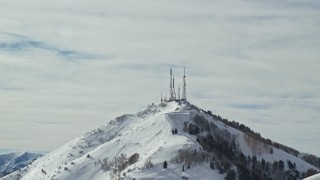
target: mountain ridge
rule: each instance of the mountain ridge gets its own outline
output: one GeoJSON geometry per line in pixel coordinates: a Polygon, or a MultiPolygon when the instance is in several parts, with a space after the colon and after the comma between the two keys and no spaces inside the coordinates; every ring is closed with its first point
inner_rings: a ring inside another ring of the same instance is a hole
{"type": "MultiPolygon", "coordinates": [[[[250,163],[255,162],[258,168],[263,160],[270,169],[274,162],[285,163],[281,172],[271,175],[279,177],[283,175],[283,171],[293,176],[295,171],[299,171],[299,178],[304,177],[310,168],[318,172],[318,168],[289,153],[256,139],[231,126],[224,120],[185,101],[175,101],[153,104],[135,114],[126,114],[116,118],[106,125],[85,134],[73,140],[30,164],[19,172],[15,172],[2,178],[4,180],[9,180],[19,178],[26,179],[113,179],[121,178],[128,179],[148,179],[179,178],[183,177],[188,178],[209,179],[213,177],[223,180],[231,171],[237,171],[237,177],[244,176],[240,168],[245,168],[242,162],[250,163]],[[168,161],[169,167],[165,170],[161,167],[164,161],[168,161]],[[128,160],[138,154],[135,162],[130,164],[128,160]],[[194,154],[194,159],[186,158],[181,156],[194,154]],[[289,162],[295,164],[294,168],[289,167],[289,162]],[[225,151],[220,153],[222,146],[225,151]]],[[[259,172],[255,176],[260,176],[259,172]]]]}
{"type": "Polygon", "coordinates": [[[0,177],[5,176],[3,175],[9,174],[24,167],[39,157],[43,156],[41,155],[43,154],[34,153],[23,151],[21,152],[15,152],[3,154],[0,155],[0,177]]]}

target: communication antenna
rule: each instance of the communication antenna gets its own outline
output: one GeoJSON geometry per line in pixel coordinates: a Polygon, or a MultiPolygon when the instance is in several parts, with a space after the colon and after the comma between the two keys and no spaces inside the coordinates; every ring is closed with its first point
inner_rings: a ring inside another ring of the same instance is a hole
{"type": "Polygon", "coordinates": [[[184,68],[184,72],[183,81],[183,85],[182,100],[188,101],[187,100],[186,85],[186,79],[185,70],[185,66],[184,68]]]}
{"type": "Polygon", "coordinates": [[[179,84],[178,91],[178,100],[180,100],[180,86],[179,84]]]}
{"type": "Polygon", "coordinates": [[[174,77],[174,73],[173,75],[173,95],[172,100],[175,100],[176,98],[175,86],[174,77]]]}
{"type": "Polygon", "coordinates": [[[170,95],[169,100],[173,100],[173,86],[172,88],[173,83],[172,80],[173,82],[172,75],[172,68],[170,68],[170,92],[169,97],[170,95]]]}

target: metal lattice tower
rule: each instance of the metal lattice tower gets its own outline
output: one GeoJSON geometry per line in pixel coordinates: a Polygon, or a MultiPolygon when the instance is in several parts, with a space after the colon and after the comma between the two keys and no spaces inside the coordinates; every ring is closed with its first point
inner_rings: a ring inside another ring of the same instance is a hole
{"type": "Polygon", "coordinates": [[[180,86],[179,84],[178,91],[178,100],[180,100],[180,86]]]}
{"type": "Polygon", "coordinates": [[[173,101],[174,99],[174,81],[172,72],[172,68],[170,68],[170,92],[169,97],[170,95],[169,100],[169,101],[173,101]]]}
{"type": "Polygon", "coordinates": [[[174,74],[173,75],[173,99],[171,100],[176,100],[176,94],[175,87],[174,74]]]}
{"type": "Polygon", "coordinates": [[[183,100],[187,101],[185,100],[187,100],[186,85],[186,80],[185,71],[185,67],[184,69],[183,84],[182,101],[183,100]]]}

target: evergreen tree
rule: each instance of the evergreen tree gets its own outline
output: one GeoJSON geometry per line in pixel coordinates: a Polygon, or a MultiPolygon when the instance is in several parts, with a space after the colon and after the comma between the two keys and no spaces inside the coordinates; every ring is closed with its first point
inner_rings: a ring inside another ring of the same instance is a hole
{"type": "Polygon", "coordinates": [[[239,177],[238,176],[239,180],[246,180],[250,179],[250,173],[248,169],[244,166],[240,164],[237,164],[237,169],[239,177]]]}
{"type": "Polygon", "coordinates": [[[166,169],[167,167],[167,161],[164,161],[163,168],[166,169]]]}
{"type": "Polygon", "coordinates": [[[225,178],[227,180],[235,180],[236,178],[236,174],[234,170],[229,170],[225,178]]]}
{"type": "Polygon", "coordinates": [[[271,148],[270,153],[271,154],[273,154],[273,148],[271,148]]]}
{"type": "Polygon", "coordinates": [[[252,163],[254,166],[257,162],[257,158],[258,157],[254,156],[252,158],[252,163]]]}
{"type": "Polygon", "coordinates": [[[293,169],[294,167],[294,166],[290,160],[287,160],[288,165],[289,169],[293,169]]]}
{"type": "Polygon", "coordinates": [[[279,167],[282,171],[284,168],[284,163],[281,159],[279,162],[279,167]]]}
{"type": "Polygon", "coordinates": [[[264,159],[262,157],[262,161],[261,164],[263,169],[265,169],[266,163],[264,159]]]}
{"type": "Polygon", "coordinates": [[[273,169],[277,169],[278,167],[278,162],[276,161],[275,160],[272,166],[273,166],[273,169]]]}
{"type": "Polygon", "coordinates": [[[214,162],[212,160],[210,163],[210,167],[211,169],[215,169],[214,162]]]}

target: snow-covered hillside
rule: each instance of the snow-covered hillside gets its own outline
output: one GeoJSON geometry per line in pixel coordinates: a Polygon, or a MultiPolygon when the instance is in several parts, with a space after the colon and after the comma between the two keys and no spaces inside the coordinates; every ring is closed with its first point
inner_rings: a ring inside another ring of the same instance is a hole
{"type": "Polygon", "coordinates": [[[314,175],[310,177],[303,179],[306,180],[320,180],[320,173],[315,175],[314,175]]]}
{"type": "MultiPolygon", "coordinates": [[[[235,138],[237,144],[245,156],[256,156],[259,162],[262,158],[269,163],[281,160],[285,162],[289,160],[296,165],[297,170],[304,172],[311,168],[318,169],[304,161],[277,148],[273,148],[273,153],[262,151],[257,152],[250,145],[245,134],[240,131],[229,126],[198,109],[186,102],[170,102],[151,105],[137,113],[132,115],[124,115],[113,120],[108,124],[77,138],[54,151],[38,159],[31,164],[21,170],[1,178],[3,180],[23,179],[26,180],[42,179],[77,180],[89,180],[111,179],[117,175],[121,175],[125,179],[181,179],[182,176],[191,179],[224,179],[226,173],[220,173],[217,169],[211,169],[204,153],[203,148],[199,143],[199,139],[195,135],[191,135],[185,131],[186,124],[192,123],[195,116],[201,116],[216,127],[216,130],[229,132],[235,138]],[[196,154],[203,151],[203,161],[195,165],[192,164],[190,169],[185,167],[185,172],[182,172],[183,164],[179,164],[177,160],[177,155],[180,149],[191,149],[196,154]],[[111,163],[111,160],[118,159],[131,159],[135,153],[139,154],[134,162],[124,164],[111,163]],[[120,174],[113,170],[120,165],[122,168],[120,174]],[[163,165],[164,161],[168,161],[168,168],[164,170],[163,165]],[[178,133],[173,133],[176,128],[178,133]]],[[[236,170],[236,165],[230,168],[236,170]]],[[[288,169],[287,164],[284,168],[288,169]]],[[[271,148],[267,146],[264,148],[271,148]]]]}
{"type": "Polygon", "coordinates": [[[13,152],[15,153],[1,154],[0,157],[0,177],[3,175],[10,173],[16,170],[20,169],[24,167],[31,162],[36,159],[42,156],[41,154],[32,153],[26,152],[13,152]]]}

